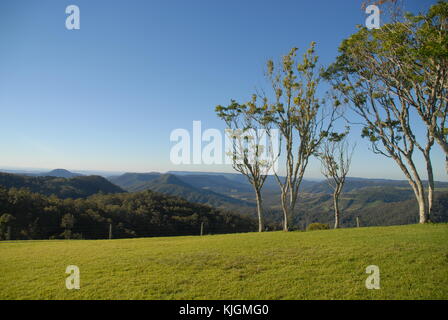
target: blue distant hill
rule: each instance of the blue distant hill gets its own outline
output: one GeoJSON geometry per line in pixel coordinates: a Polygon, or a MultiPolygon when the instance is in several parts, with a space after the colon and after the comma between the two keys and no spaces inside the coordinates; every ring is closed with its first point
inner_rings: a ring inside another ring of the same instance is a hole
{"type": "Polygon", "coordinates": [[[54,169],[56,170],[52,170],[52,171],[39,174],[41,176],[59,177],[62,178],[71,178],[81,176],[83,176],[83,174],[78,173],[74,173],[69,171],[65,169],[54,169]]]}

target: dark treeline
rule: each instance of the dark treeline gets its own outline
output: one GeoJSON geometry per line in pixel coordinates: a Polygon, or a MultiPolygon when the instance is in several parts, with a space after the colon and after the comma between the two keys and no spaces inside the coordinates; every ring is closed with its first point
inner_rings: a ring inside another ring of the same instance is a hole
{"type": "Polygon", "coordinates": [[[109,194],[114,193],[122,193],[124,190],[100,176],[79,176],[71,178],[65,178],[49,176],[36,176],[38,177],[6,173],[0,172],[0,186],[10,189],[11,188],[25,188],[31,191],[49,196],[53,194],[62,199],[71,198],[84,198],[99,193],[109,194]]]}
{"type": "Polygon", "coordinates": [[[189,235],[200,235],[202,225],[204,234],[247,232],[256,230],[256,222],[250,218],[240,216],[215,209],[208,206],[192,203],[177,197],[168,196],[150,191],[136,193],[104,194],[98,194],[87,198],[73,199],[61,199],[53,195],[49,196],[31,192],[26,189],[7,189],[0,187],[0,239],[102,239],[109,238],[110,231],[113,238],[189,235]]]}

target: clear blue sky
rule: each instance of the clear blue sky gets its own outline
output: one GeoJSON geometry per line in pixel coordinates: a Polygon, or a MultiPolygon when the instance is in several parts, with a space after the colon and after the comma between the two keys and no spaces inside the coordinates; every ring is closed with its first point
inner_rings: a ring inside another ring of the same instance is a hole
{"type": "MultiPolygon", "coordinates": [[[[267,59],[277,59],[294,46],[304,49],[315,40],[322,64],[329,64],[335,56],[340,41],[356,31],[356,25],[364,23],[366,16],[360,9],[361,1],[349,0],[280,1],[240,0],[137,1],[73,0],[1,0],[0,5],[0,167],[45,168],[64,168],[76,170],[142,171],[192,170],[215,171],[230,171],[230,167],[208,166],[175,166],[170,163],[169,153],[173,143],[168,139],[172,130],[178,128],[192,129],[192,120],[201,120],[203,128],[223,128],[223,124],[215,117],[214,108],[217,104],[227,104],[231,98],[247,101],[255,87],[263,84],[263,69],[267,59]],[[80,7],[82,29],[70,31],[65,28],[65,8],[72,3],[80,7]]],[[[359,139],[359,127],[351,138],[358,143],[351,176],[394,178],[404,178],[393,162],[370,152],[367,144],[359,139]]],[[[434,165],[437,179],[446,180],[441,152],[438,146],[434,148],[434,165]]],[[[424,10],[436,1],[424,0],[405,0],[410,11],[424,10]]],[[[318,162],[313,161],[307,177],[320,177],[318,162]]]]}

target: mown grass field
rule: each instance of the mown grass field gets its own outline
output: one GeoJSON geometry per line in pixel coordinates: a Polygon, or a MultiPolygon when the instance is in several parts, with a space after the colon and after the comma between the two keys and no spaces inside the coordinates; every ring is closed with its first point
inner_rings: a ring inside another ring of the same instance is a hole
{"type": "Polygon", "coordinates": [[[0,242],[0,299],[7,299],[448,299],[448,224],[434,225],[416,225],[286,233],[282,232],[183,237],[114,240],[32,241],[0,242]],[[81,276],[81,290],[68,290],[65,286],[65,270],[68,265],[78,265],[81,276]],[[368,290],[365,286],[366,275],[365,270],[368,265],[376,265],[380,268],[381,290],[368,290]]]}

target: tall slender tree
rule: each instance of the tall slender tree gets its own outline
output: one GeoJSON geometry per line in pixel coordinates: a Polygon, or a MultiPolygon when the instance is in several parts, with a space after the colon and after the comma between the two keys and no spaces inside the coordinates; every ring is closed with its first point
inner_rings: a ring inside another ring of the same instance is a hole
{"type": "Polygon", "coordinates": [[[320,148],[319,156],[322,166],[322,173],[325,177],[329,185],[333,190],[333,203],[335,220],[334,227],[335,229],[340,227],[340,219],[341,213],[339,205],[339,199],[342,192],[351,163],[354,147],[351,147],[347,140],[348,131],[340,134],[334,133],[330,134],[320,148]]]}
{"type": "Polygon", "coordinates": [[[296,59],[297,48],[293,48],[282,60],[278,66],[270,59],[267,64],[267,76],[271,84],[273,100],[266,113],[265,123],[269,123],[280,132],[281,140],[278,157],[279,159],[284,146],[284,156],[286,160],[284,178],[275,171],[275,176],[281,191],[281,202],[283,214],[283,230],[288,231],[297,201],[302,180],[311,156],[315,155],[320,144],[332,126],[335,114],[333,110],[330,115],[326,114],[323,101],[318,99],[317,89],[321,79],[317,66],[318,58],[315,52],[315,43],[313,42],[310,47],[304,54],[301,62],[296,59]]]}
{"type": "Polygon", "coordinates": [[[411,114],[413,110],[412,104],[406,96],[401,94],[394,94],[411,85],[412,80],[400,75],[400,66],[393,61],[388,59],[386,54],[378,48],[389,47],[390,43],[382,41],[383,29],[369,31],[363,27],[358,33],[343,41],[338,58],[330,67],[324,75],[333,82],[334,88],[340,92],[344,99],[361,118],[364,124],[362,135],[370,140],[374,152],[393,159],[400,168],[408,180],[414,192],[419,205],[419,223],[427,223],[429,219],[432,196],[434,186],[430,153],[433,143],[433,135],[428,128],[426,138],[418,138],[415,133],[411,114]],[[427,173],[430,183],[429,202],[426,198],[422,175],[415,163],[415,157],[418,150],[422,151],[427,164],[427,173]],[[396,77],[392,80],[386,74],[396,77]]]}
{"type": "Polygon", "coordinates": [[[257,207],[258,225],[258,232],[264,231],[265,227],[263,207],[262,189],[268,174],[274,164],[273,157],[266,154],[271,143],[266,143],[267,135],[264,133],[269,124],[264,122],[264,113],[267,108],[266,99],[261,100],[261,106],[258,106],[257,95],[253,95],[251,101],[246,104],[240,104],[232,100],[230,105],[226,107],[220,105],[216,107],[216,112],[218,116],[226,122],[227,128],[226,133],[231,143],[231,149],[228,154],[231,158],[233,168],[245,176],[254,189],[257,207]]]}

